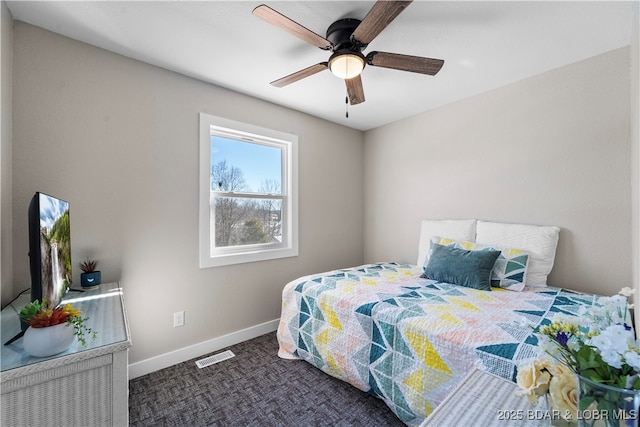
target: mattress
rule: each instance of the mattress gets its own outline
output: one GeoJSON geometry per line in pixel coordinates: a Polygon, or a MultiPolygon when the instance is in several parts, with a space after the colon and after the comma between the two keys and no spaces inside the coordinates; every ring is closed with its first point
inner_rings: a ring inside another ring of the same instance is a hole
{"type": "Polygon", "coordinates": [[[280,357],[305,360],[323,371],[383,400],[403,422],[410,426],[419,425],[474,368],[479,368],[515,382],[517,362],[537,356],[537,339],[531,332],[536,326],[549,323],[555,313],[577,314],[579,307],[593,305],[598,297],[553,287],[529,288],[516,292],[495,288],[488,292],[421,278],[422,269],[414,264],[378,263],[302,277],[287,284],[283,291],[282,313],[277,333],[280,357]]]}

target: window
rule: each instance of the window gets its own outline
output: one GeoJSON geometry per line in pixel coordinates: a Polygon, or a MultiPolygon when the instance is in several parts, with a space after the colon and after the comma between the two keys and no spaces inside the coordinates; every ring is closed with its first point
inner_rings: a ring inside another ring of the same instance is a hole
{"type": "Polygon", "coordinates": [[[294,256],[298,255],[297,232],[297,136],[200,113],[200,267],[203,268],[294,256]]]}

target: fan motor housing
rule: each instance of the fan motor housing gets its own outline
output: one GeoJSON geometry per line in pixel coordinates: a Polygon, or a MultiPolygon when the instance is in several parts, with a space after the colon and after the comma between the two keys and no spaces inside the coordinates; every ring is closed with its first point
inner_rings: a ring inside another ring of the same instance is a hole
{"type": "Polygon", "coordinates": [[[334,51],[345,49],[349,49],[353,50],[356,47],[351,38],[351,36],[360,23],[360,20],[351,18],[344,18],[346,19],[341,19],[331,24],[327,30],[326,39],[332,43],[334,51]]]}

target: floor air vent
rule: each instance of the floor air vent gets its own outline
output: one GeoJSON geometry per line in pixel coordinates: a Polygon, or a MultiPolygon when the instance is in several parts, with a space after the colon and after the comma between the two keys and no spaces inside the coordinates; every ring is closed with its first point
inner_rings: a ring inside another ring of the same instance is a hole
{"type": "Polygon", "coordinates": [[[221,353],[216,354],[205,358],[195,362],[199,369],[200,368],[208,367],[209,366],[229,359],[234,357],[235,355],[230,349],[221,353]]]}

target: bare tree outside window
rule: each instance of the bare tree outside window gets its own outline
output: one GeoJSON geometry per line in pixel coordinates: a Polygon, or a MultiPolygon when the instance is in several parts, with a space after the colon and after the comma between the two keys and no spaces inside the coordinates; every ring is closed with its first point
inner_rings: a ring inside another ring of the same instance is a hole
{"type": "MultiPolygon", "coordinates": [[[[282,204],[280,200],[272,199],[251,199],[236,197],[215,197],[215,225],[216,229],[215,242],[217,247],[264,243],[280,242],[282,230],[281,225],[281,216],[282,204]]],[[[248,189],[241,169],[233,165],[229,165],[225,159],[214,164],[211,168],[211,187],[212,191],[229,192],[242,192],[248,189]]],[[[281,188],[278,180],[265,179],[262,183],[258,192],[265,194],[281,194],[281,188]]]]}
{"type": "MultiPolygon", "coordinates": [[[[282,204],[280,200],[267,199],[260,202],[261,204],[260,211],[262,215],[261,219],[263,225],[266,241],[271,242],[279,241],[282,233],[281,226],[281,220],[282,204]]],[[[260,192],[267,194],[281,194],[281,189],[280,182],[275,180],[270,180],[268,179],[263,181],[260,190],[260,192]]]]}
{"type": "MultiPolygon", "coordinates": [[[[231,198],[216,198],[215,208],[216,212],[215,219],[215,225],[216,229],[215,242],[216,246],[229,246],[233,230],[245,215],[245,208],[237,199],[231,198]]],[[[226,159],[215,164],[211,168],[211,189],[215,191],[242,191],[245,187],[245,183],[242,171],[238,168],[227,164],[226,159]]]]}

